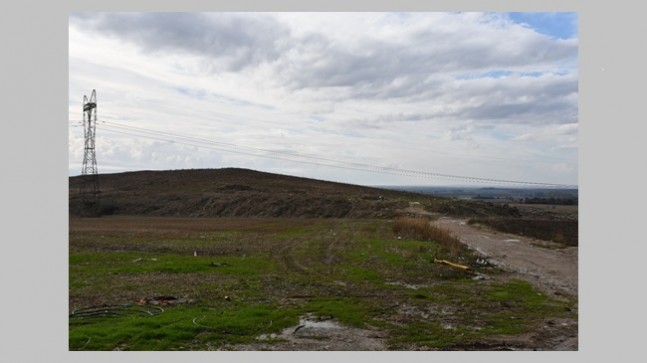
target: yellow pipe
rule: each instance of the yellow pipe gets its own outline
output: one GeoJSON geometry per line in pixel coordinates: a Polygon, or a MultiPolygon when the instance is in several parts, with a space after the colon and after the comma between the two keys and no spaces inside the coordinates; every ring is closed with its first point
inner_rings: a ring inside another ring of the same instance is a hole
{"type": "Polygon", "coordinates": [[[468,270],[469,268],[468,266],[455,263],[446,260],[442,260],[434,259],[434,262],[444,264],[460,269],[464,270],[468,270]]]}

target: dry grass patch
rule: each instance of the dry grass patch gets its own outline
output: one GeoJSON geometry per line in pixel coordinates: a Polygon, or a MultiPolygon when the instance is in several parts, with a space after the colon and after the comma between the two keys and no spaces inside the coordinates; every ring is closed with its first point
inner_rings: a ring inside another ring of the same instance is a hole
{"type": "Polygon", "coordinates": [[[402,236],[409,238],[426,241],[434,241],[441,245],[444,250],[452,257],[464,257],[468,252],[467,247],[461,243],[459,239],[451,234],[448,230],[442,229],[435,226],[430,223],[429,219],[412,217],[398,217],[394,222],[393,228],[394,232],[402,236]]]}

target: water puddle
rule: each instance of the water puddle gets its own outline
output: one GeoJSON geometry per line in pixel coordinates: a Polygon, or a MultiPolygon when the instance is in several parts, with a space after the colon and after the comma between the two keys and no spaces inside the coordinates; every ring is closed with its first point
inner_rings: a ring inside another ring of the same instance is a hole
{"type": "Polygon", "coordinates": [[[290,333],[291,329],[294,335],[295,334],[306,331],[315,331],[321,329],[342,329],[342,326],[332,321],[332,317],[320,317],[316,318],[312,316],[300,319],[299,325],[297,325],[294,329],[290,328],[286,329],[283,333],[290,333]]]}
{"type": "Polygon", "coordinates": [[[284,329],[280,334],[264,334],[257,337],[258,341],[278,340],[284,342],[277,345],[267,346],[263,349],[292,350],[383,350],[384,346],[381,337],[375,336],[375,332],[351,327],[344,326],[334,320],[333,316],[316,316],[310,314],[301,317],[298,325],[284,329]]]}

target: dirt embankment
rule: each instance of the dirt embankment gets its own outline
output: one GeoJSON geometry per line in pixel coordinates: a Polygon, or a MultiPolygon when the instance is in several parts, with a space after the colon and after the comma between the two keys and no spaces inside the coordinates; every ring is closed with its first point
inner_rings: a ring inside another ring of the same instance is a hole
{"type": "MultiPolygon", "coordinates": [[[[396,210],[407,205],[402,199],[417,194],[268,173],[244,169],[227,168],[223,169],[207,169],[133,172],[99,175],[101,214],[198,217],[273,217],[306,218],[388,218],[395,216],[396,210]]],[[[69,209],[72,216],[80,215],[79,190],[84,177],[78,176],[69,179],[69,209]]]]}

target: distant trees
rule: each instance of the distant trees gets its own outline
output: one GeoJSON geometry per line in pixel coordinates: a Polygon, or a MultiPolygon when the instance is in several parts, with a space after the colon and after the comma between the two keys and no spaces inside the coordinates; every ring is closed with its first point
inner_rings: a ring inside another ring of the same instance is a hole
{"type": "Polygon", "coordinates": [[[526,198],[524,201],[525,204],[537,204],[558,205],[578,205],[578,198],[560,198],[552,197],[544,198],[534,197],[532,198],[526,198]]]}

